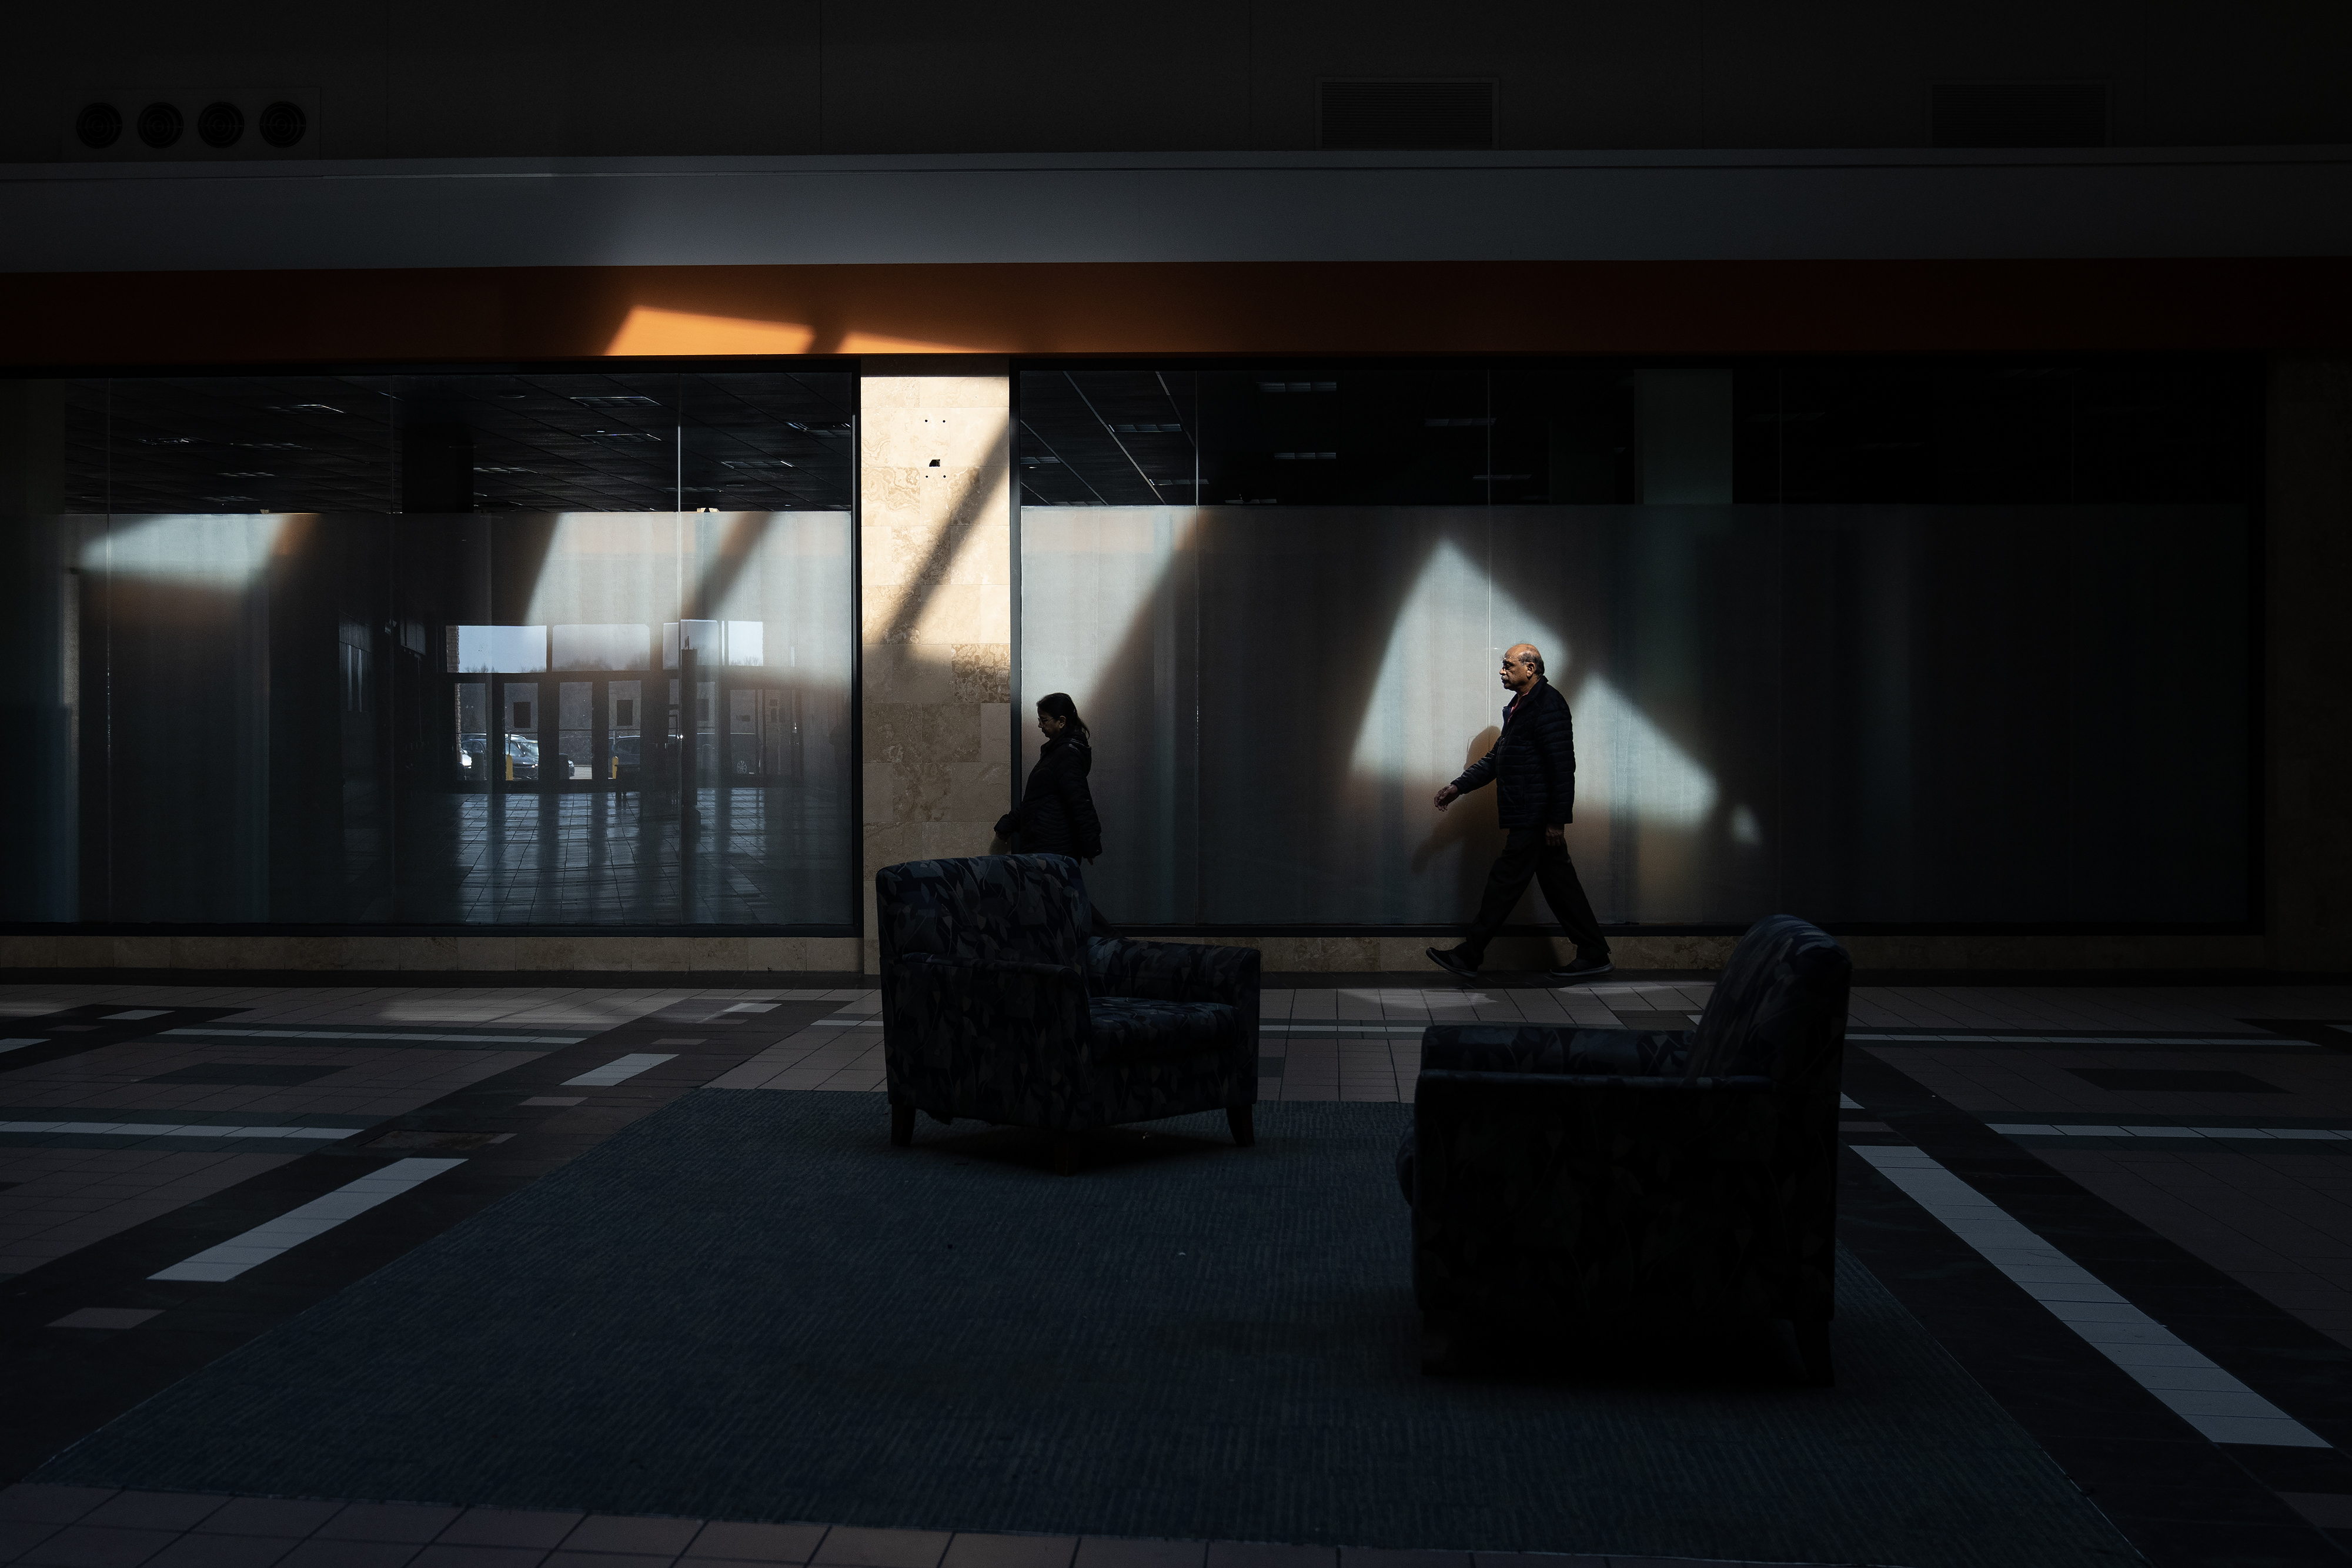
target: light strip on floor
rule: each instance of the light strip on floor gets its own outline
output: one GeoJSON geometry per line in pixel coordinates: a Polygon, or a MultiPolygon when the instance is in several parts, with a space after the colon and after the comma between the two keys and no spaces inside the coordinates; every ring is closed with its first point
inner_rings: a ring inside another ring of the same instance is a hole
{"type": "Polygon", "coordinates": [[[2132,1378],[2208,1438],[2220,1444],[2326,1448],[2331,1445],[2193,1348],[1916,1146],[1854,1145],[1853,1150],[2132,1378]]]}
{"type": "Polygon", "coordinates": [[[461,1159],[412,1157],[400,1160],[149,1277],[152,1281],[210,1282],[226,1281],[465,1162],[461,1159]]]}
{"type": "Polygon", "coordinates": [[[69,1134],[79,1136],[270,1138],[339,1140],[368,1129],[364,1127],[262,1126],[26,1121],[0,1122],[0,1134],[69,1134]]]}
{"type": "Polygon", "coordinates": [[[386,1040],[417,1043],[457,1041],[460,1042],[558,1046],[576,1044],[591,1037],[580,1035],[551,1036],[499,1035],[447,1032],[438,1033],[341,1030],[310,1030],[186,1027],[163,1031],[167,1036],[201,1036],[209,1038],[386,1040]]]}
{"type": "Polygon", "coordinates": [[[603,1087],[614,1085],[662,1063],[675,1059],[676,1053],[632,1053],[622,1056],[604,1065],[563,1082],[563,1086],[582,1086],[603,1087]]]}
{"type": "Polygon", "coordinates": [[[2005,1136],[2077,1136],[2227,1140],[2352,1141],[2352,1131],[2336,1129],[2225,1127],[2018,1124],[1988,1124],[1990,1131],[2005,1136]]]}
{"type": "Polygon", "coordinates": [[[46,1043],[42,1039],[7,1038],[0,1040],[0,1054],[26,1047],[46,1043]]]}

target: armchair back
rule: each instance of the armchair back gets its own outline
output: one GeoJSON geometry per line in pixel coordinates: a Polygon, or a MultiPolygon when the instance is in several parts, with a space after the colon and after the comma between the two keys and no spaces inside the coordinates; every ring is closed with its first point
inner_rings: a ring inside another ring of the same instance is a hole
{"type": "Polygon", "coordinates": [[[1789,1088],[1820,1081],[1825,1070],[1833,1082],[1844,1040],[1852,958],[1825,931],[1798,917],[1778,914],[1756,923],[1738,945],[1696,1026],[1684,1067],[1685,1078],[1760,1076],[1789,1088]]]}
{"type": "Polygon", "coordinates": [[[900,956],[920,953],[952,960],[994,959],[1083,967],[1091,918],[1076,862],[1064,855],[1039,854],[914,861],[883,867],[877,873],[878,931],[885,975],[900,956]]]}
{"type": "Polygon", "coordinates": [[[1399,1177],[1413,1207],[1413,1282],[1424,1312],[1523,1318],[1651,1318],[1681,1313],[1825,1321],[1832,1314],[1838,1092],[1851,960],[1823,931],[1798,918],[1774,915],[1752,927],[1737,948],[1695,1033],[1437,1025],[1425,1031],[1413,1129],[1399,1158],[1399,1177]]]}

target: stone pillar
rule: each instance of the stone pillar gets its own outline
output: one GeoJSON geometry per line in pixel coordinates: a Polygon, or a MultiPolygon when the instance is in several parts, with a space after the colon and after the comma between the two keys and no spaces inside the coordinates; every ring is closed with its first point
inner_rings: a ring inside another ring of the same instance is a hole
{"type": "Polygon", "coordinates": [[[1010,387],[1004,361],[958,357],[866,359],[860,401],[865,971],[879,972],[872,876],[879,867],[903,860],[988,853],[994,822],[1010,805],[1010,697],[1013,605],[1010,387]]]}
{"type": "Polygon", "coordinates": [[[2342,601],[2352,578],[2352,354],[2327,352],[2277,355],[2269,377],[2265,550],[2265,663],[2266,911],[2269,964],[2279,970],[2341,972],[2352,968],[2352,623],[2342,601]]]}

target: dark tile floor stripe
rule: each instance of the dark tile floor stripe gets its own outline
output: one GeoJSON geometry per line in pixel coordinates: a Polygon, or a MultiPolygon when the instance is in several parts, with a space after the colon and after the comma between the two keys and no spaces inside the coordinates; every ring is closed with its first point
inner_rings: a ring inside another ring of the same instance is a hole
{"type": "Polygon", "coordinates": [[[53,1013],[0,1020],[0,1037],[39,1039],[43,1043],[18,1047],[0,1054],[0,1082],[7,1074],[118,1044],[149,1038],[172,1028],[216,1021],[249,1010],[242,1008],[174,1007],[150,1009],[139,1003],[85,1004],[53,1013]],[[111,1019],[105,1015],[146,1010],[154,1016],[138,1019],[111,1019]]]}
{"type": "MultiPolygon", "coordinates": [[[[2272,1451],[2211,1444],[1851,1153],[1841,1180],[1841,1237],[2159,1568],[2222,1568],[2250,1562],[2342,1564],[2343,1550],[2276,1495],[2282,1490],[2352,1491],[2352,1462],[2339,1450],[2306,1450],[2290,1464],[2272,1451]],[[2284,1467],[2304,1485],[2283,1489],[2267,1478],[2284,1467]]],[[[1867,1052],[1849,1051],[1843,1087],[1889,1125],[2216,1363],[2340,1448],[2352,1431],[2352,1354],[2109,1205],[1867,1052]]]]}
{"type": "Polygon", "coordinates": [[[2308,1042],[2339,1053],[2352,1053],[2352,1034],[2334,1021],[2324,1019],[2247,1019],[2241,1020],[2251,1026],[2266,1030],[2285,1037],[2308,1042]]]}

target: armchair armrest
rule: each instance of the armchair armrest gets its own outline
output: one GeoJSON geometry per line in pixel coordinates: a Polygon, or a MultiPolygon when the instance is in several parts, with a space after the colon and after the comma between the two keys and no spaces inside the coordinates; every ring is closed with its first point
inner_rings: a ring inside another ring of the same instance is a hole
{"type": "Polygon", "coordinates": [[[1417,1078],[1421,1085],[1445,1084],[1539,1092],[1600,1089],[1622,1089],[1664,1093],[1686,1091],[1694,1092],[1763,1092],[1774,1089],[1774,1080],[1758,1075],[1689,1079],[1668,1076],[1462,1071],[1423,1068],[1417,1078]]]}
{"type": "Polygon", "coordinates": [[[1173,1001],[1212,1001],[1246,1007],[1255,1020],[1261,958],[1257,948],[1150,942],[1095,936],[1087,943],[1086,961],[1089,988],[1094,995],[1173,1001]]]}
{"type": "Polygon", "coordinates": [[[1690,1031],[1566,1029],[1552,1026],[1433,1025],[1423,1030],[1421,1064],[1425,1071],[1638,1078],[1681,1078],[1693,1040],[1690,1031]]]}
{"type": "Polygon", "coordinates": [[[1240,1035],[1223,1059],[1226,1071],[1255,1082],[1255,1061],[1260,1047],[1260,952],[1253,947],[1162,943],[1097,937],[1088,940],[1085,956],[1092,995],[1162,1001],[1223,1003],[1233,1007],[1240,1025],[1240,1035]]]}

